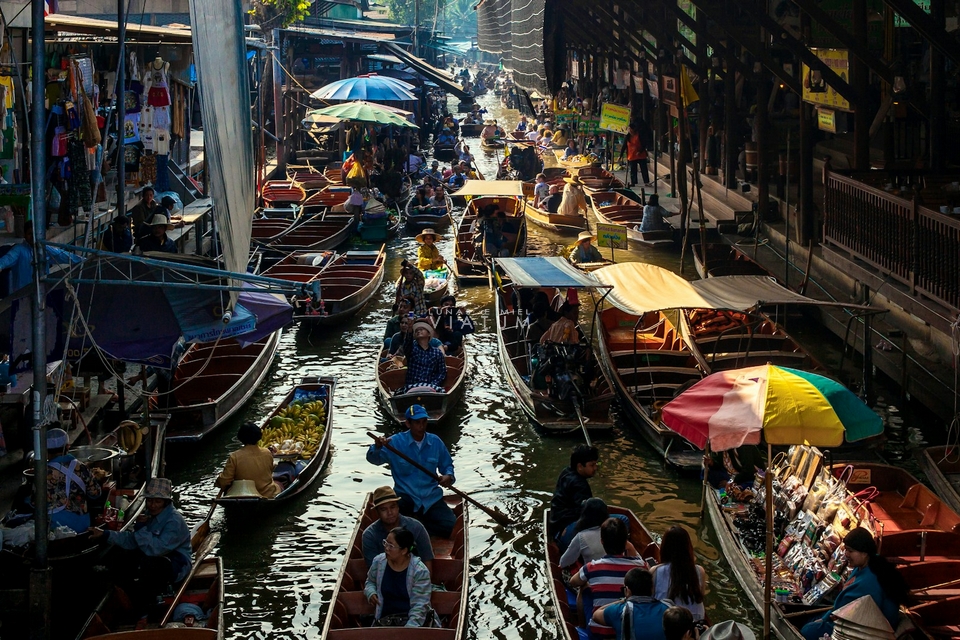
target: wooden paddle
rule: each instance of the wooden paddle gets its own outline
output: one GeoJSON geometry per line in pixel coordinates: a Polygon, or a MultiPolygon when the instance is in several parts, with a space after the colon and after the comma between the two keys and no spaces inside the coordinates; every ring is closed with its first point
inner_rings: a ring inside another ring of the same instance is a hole
{"type": "MultiPolygon", "coordinates": [[[[489,515],[499,524],[503,526],[512,526],[516,524],[511,518],[494,507],[489,507],[482,504],[464,492],[450,485],[449,489],[462,498],[466,500],[489,515]]],[[[439,482],[441,478],[434,472],[429,470],[393,447],[389,443],[385,443],[384,447],[422,472],[439,482]]],[[[367,432],[367,435],[376,440],[380,437],[371,432],[367,432]]]]}
{"type": "Polygon", "coordinates": [[[220,532],[213,532],[205,539],[196,552],[194,561],[190,571],[181,586],[162,620],[160,624],[161,628],[165,627],[169,621],[179,601],[204,558],[215,548],[219,541],[220,537],[220,532]]]}

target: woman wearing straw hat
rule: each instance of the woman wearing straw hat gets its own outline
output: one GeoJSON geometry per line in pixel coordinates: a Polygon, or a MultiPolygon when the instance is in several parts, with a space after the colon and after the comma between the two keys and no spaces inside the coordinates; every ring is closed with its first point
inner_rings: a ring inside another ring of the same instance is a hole
{"type": "Polygon", "coordinates": [[[570,259],[574,264],[578,264],[602,262],[603,258],[598,249],[592,245],[593,236],[588,230],[580,233],[577,239],[576,245],[570,255],[570,259]]]}
{"type": "Polygon", "coordinates": [[[497,138],[498,130],[496,122],[492,119],[484,120],[484,127],[481,131],[481,140],[491,140],[497,138]]]}
{"type": "Polygon", "coordinates": [[[173,229],[166,216],[162,212],[154,215],[148,224],[150,231],[149,235],[141,237],[137,242],[136,247],[139,253],[155,252],[172,253],[179,253],[176,243],[168,237],[166,232],[173,229]]]}
{"type": "Polygon", "coordinates": [[[576,174],[575,176],[563,178],[567,185],[564,186],[563,195],[558,214],[568,216],[585,215],[587,207],[584,194],[582,189],[583,183],[576,174]]]}
{"type": "Polygon", "coordinates": [[[420,245],[418,249],[417,267],[422,271],[441,268],[446,264],[444,259],[435,245],[436,237],[435,231],[431,228],[426,228],[420,234],[416,236],[416,240],[420,245]]]}
{"type": "Polygon", "coordinates": [[[821,617],[806,624],[800,631],[806,640],[816,640],[833,632],[834,623],[831,617],[836,610],[866,595],[870,595],[892,627],[896,629],[899,623],[899,606],[905,602],[909,594],[909,586],[894,565],[879,555],[876,543],[870,532],[858,526],[844,537],[843,543],[848,562],[853,569],[836,599],[832,609],[821,617]]]}

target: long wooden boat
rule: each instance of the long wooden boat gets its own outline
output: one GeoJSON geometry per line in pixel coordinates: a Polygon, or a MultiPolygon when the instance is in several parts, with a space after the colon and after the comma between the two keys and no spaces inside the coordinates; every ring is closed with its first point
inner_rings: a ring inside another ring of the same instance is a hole
{"type": "Polygon", "coordinates": [[[693,242],[692,247],[695,267],[700,278],[731,275],[749,275],[774,276],[770,271],[733,246],[721,243],[710,243],[706,245],[706,261],[704,261],[702,244],[693,242]]]}
{"type": "MultiPolygon", "coordinates": [[[[168,596],[164,601],[164,607],[175,608],[178,604],[190,602],[197,605],[210,616],[204,621],[198,621],[194,627],[185,627],[182,623],[172,622],[161,628],[157,622],[150,622],[144,629],[136,629],[137,619],[131,615],[130,599],[116,587],[105,596],[83,626],[76,640],[221,640],[224,636],[224,605],[225,595],[222,559],[218,556],[209,556],[201,560],[178,600],[168,596]]],[[[192,543],[195,552],[210,530],[206,528],[207,534],[198,533],[193,536],[192,543]]]]}
{"type": "Polygon", "coordinates": [[[601,167],[591,166],[581,168],[575,171],[576,176],[584,183],[584,190],[588,192],[606,192],[624,188],[624,183],[611,172],[601,167]]]}
{"type": "Polygon", "coordinates": [[[340,570],[321,636],[322,640],[353,640],[381,638],[391,640],[460,640],[465,637],[469,581],[469,560],[468,519],[466,503],[455,497],[444,497],[448,504],[455,512],[457,519],[451,539],[430,537],[435,557],[432,563],[431,582],[444,585],[445,591],[432,591],[431,604],[443,623],[442,628],[369,627],[369,618],[375,614],[375,607],[364,598],[363,591],[368,571],[362,552],[362,535],[364,530],[379,518],[372,504],[372,494],[367,494],[356,525],[347,547],[348,551],[340,570]]]}
{"type": "Polygon", "coordinates": [[[648,246],[665,246],[673,244],[674,233],[672,229],[643,232],[639,230],[642,222],[644,205],[622,193],[611,191],[597,191],[585,194],[588,203],[594,211],[597,218],[598,223],[625,226],[629,240],[641,243],[648,246]]]}
{"type": "MultiPolygon", "coordinates": [[[[421,270],[425,278],[425,284],[423,296],[425,302],[428,307],[439,306],[442,298],[448,294],[451,279],[453,275],[451,269],[445,268],[438,270],[421,270]]],[[[396,282],[396,286],[399,287],[401,282],[399,277],[396,282]]]]}
{"type": "Polygon", "coordinates": [[[572,160],[565,159],[565,151],[562,149],[547,149],[544,153],[553,153],[559,166],[572,170],[577,170],[592,167],[600,167],[602,162],[599,158],[595,160],[588,159],[572,160]]]}
{"type": "Polygon", "coordinates": [[[481,140],[480,147],[485,151],[495,151],[503,149],[505,146],[505,141],[495,138],[482,138],[481,140]]]}
{"type": "MultiPolygon", "coordinates": [[[[546,508],[544,512],[542,533],[545,552],[544,561],[547,574],[550,584],[548,588],[552,604],[557,614],[561,640],[578,640],[587,634],[587,630],[577,627],[577,594],[566,587],[563,578],[563,571],[559,564],[562,555],[558,545],[549,535],[550,509],[546,508]]],[[[658,562],[660,558],[659,546],[654,537],[631,510],[611,505],[608,505],[609,514],[624,516],[629,520],[629,540],[645,560],[651,558],[658,562]]]]}
{"type": "Polygon", "coordinates": [[[759,365],[768,363],[808,371],[821,371],[825,368],[798,343],[778,324],[762,313],[750,314],[732,311],[695,309],[682,311],[680,317],[680,330],[684,340],[692,349],[702,369],[707,373],[759,365]]]}
{"type": "Polygon", "coordinates": [[[629,314],[610,306],[599,313],[601,322],[599,336],[600,361],[608,378],[616,389],[620,399],[620,405],[631,425],[638,429],[642,437],[672,466],[685,470],[698,470],[702,463],[702,452],[661,423],[660,409],[683,388],[701,379],[703,372],[696,357],[676,327],[668,312],[650,312],[641,317],[629,314]]]}
{"type": "Polygon", "coordinates": [[[261,190],[261,198],[272,207],[278,204],[302,203],[306,198],[306,192],[303,186],[293,179],[286,180],[272,180],[265,182],[261,190]]]}
{"type": "Polygon", "coordinates": [[[533,206],[532,202],[524,200],[524,214],[526,219],[530,222],[539,226],[560,234],[577,234],[587,229],[587,221],[584,215],[564,215],[557,213],[553,213],[539,209],[533,206]]]}
{"type": "Polygon", "coordinates": [[[474,232],[472,227],[480,210],[490,204],[496,204],[506,215],[507,222],[502,235],[506,237],[511,256],[525,256],[527,235],[522,201],[514,197],[479,197],[471,199],[459,222],[455,242],[455,261],[453,266],[454,272],[461,286],[486,283],[488,279],[488,270],[489,256],[479,255],[473,241],[474,232]]]}
{"type": "Polygon", "coordinates": [[[299,384],[292,388],[281,402],[262,423],[263,435],[261,446],[278,449],[274,452],[275,466],[275,477],[286,472],[293,475],[292,480],[279,494],[272,498],[254,497],[235,497],[223,496],[217,499],[218,503],[229,510],[246,510],[250,508],[265,507],[284,502],[301,494],[316,480],[328,460],[332,435],[332,421],[336,379],[328,377],[305,377],[299,384]],[[295,407],[305,408],[312,402],[323,403],[323,414],[318,415],[319,409],[313,410],[317,426],[323,431],[318,437],[317,429],[304,431],[298,426],[299,420],[286,416],[295,407]],[[285,440],[292,440],[296,445],[294,449],[287,451],[281,448],[285,440]],[[298,460],[306,460],[305,466],[297,472],[296,468],[298,460]],[[296,421],[291,425],[283,424],[288,419],[296,421]]]}
{"type": "Polygon", "coordinates": [[[332,207],[338,205],[343,205],[352,193],[352,187],[341,185],[331,183],[322,190],[316,191],[303,201],[303,207],[313,206],[332,207]]]}
{"type": "MultiPolygon", "coordinates": [[[[303,216],[296,220],[284,230],[269,238],[256,238],[268,255],[280,253],[285,254],[297,251],[321,251],[335,249],[350,239],[356,228],[358,221],[355,216],[347,214],[333,214],[326,211],[312,215],[305,211],[303,216]]],[[[254,229],[257,234],[256,227],[259,221],[255,221],[254,229]]]]}
{"type": "Polygon", "coordinates": [[[467,124],[460,122],[460,134],[464,137],[478,137],[484,127],[483,123],[471,123],[467,124]]]}
{"type": "Polygon", "coordinates": [[[957,489],[960,484],[960,448],[956,445],[927,447],[918,451],[917,458],[922,470],[939,497],[954,511],[960,512],[960,494],[957,489]]]}
{"type": "Polygon", "coordinates": [[[460,143],[459,140],[454,144],[440,144],[439,142],[435,142],[433,146],[433,157],[441,162],[455,159],[459,152],[460,143]]]}
{"type": "Polygon", "coordinates": [[[400,395],[395,393],[405,385],[406,367],[397,367],[385,347],[377,354],[376,369],[378,397],[389,415],[395,422],[403,424],[405,410],[415,403],[424,407],[428,414],[428,424],[436,424],[443,420],[458,404],[463,396],[468,360],[466,342],[458,352],[446,355],[447,377],[444,384],[444,393],[427,389],[417,390],[400,395]]]}
{"type": "Polygon", "coordinates": [[[265,378],[277,352],[281,332],[279,330],[244,348],[234,339],[191,345],[178,364],[170,384],[171,392],[163,396],[167,404],[165,409],[170,415],[170,424],[167,431],[166,443],[197,442],[209,434],[235,414],[250,398],[265,378]]]}
{"type": "MultiPolygon", "coordinates": [[[[508,384],[525,412],[533,422],[548,431],[567,432],[579,431],[584,424],[588,430],[607,430],[615,426],[609,408],[617,395],[599,366],[596,352],[588,345],[577,347],[570,345],[555,347],[570,353],[557,353],[553,356],[564,363],[568,368],[564,375],[570,378],[572,384],[580,385],[579,394],[572,390],[565,390],[569,394],[565,399],[548,389],[534,388],[532,382],[535,372],[532,347],[524,337],[525,327],[510,300],[511,289],[500,288],[496,294],[497,332],[500,359],[508,384]]],[[[552,300],[557,291],[545,289],[552,300]]]]}
{"type": "Polygon", "coordinates": [[[416,199],[412,197],[407,200],[405,207],[405,222],[407,226],[414,229],[431,228],[437,229],[446,227],[452,220],[451,215],[454,205],[451,195],[444,190],[444,198],[446,205],[446,212],[438,214],[431,212],[427,213],[414,211],[413,204],[416,199]]]}
{"type": "Polygon", "coordinates": [[[326,188],[330,183],[329,179],[325,176],[323,172],[319,171],[310,165],[287,165],[287,177],[299,183],[306,191],[311,192],[326,188]]]}

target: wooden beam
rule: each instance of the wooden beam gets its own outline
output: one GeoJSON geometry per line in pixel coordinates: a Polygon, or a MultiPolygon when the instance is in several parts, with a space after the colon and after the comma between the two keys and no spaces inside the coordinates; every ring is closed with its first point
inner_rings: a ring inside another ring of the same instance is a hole
{"type": "MultiPolygon", "coordinates": [[[[720,43],[720,39],[713,36],[708,29],[701,29],[693,18],[681,9],[676,3],[665,2],[661,5],[664,7],[687,26],[696,32],[698,38],[705,38],[706,44],[714,49],[714,53],[722,58],[727,59],[726,53],[727,47],[720,43]]],[[[746,65],[742,64],[736,56],[732,56],[734,63],[733,69],[743,74],[752,73],[752,70],[747,68],[746,65]]]]}
{"type": "Polygon", "coordinates": [[[945,29],[943,25],[939,25],[911,0],[884,0],[885,3],[898,13],[933,46],[956,63],[960,64],[960,46],[945,29]]]}

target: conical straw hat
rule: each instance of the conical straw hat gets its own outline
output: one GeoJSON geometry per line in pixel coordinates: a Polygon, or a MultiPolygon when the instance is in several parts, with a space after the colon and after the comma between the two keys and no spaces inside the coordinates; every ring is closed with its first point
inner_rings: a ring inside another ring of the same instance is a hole
{"type": "Polygon", "coordinates": [[[873,637],[894,639],[893,629],[871,596],[866,595],[838,609],[831,614],[837,621],[837,626],[841,628],[844,633],[862,635],[866,633],[871,633],[873,637]]]}

